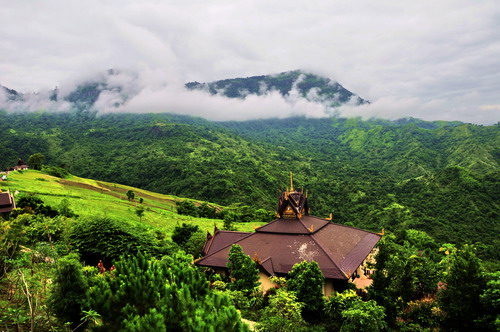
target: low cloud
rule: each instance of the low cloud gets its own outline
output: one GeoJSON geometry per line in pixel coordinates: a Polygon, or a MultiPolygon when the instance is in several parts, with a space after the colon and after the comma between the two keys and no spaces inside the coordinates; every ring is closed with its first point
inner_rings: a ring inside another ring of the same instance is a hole
{"type": "MultiPolygon", "coordinates": [[[[90,73],[109,68],[122,68],[139,74],[133,92],[125,102],[113,93],[104,93],[97,105],[100,109],[117,111],[109,106],[118,104],[121,111],[139,110],[143,104],[152,110],[166,109],[220,119],[224,113],[231,119],[287,114],[329,114],[329,108],[319,110],[317,104],[303,101],[292,103],[271,93],[258,99],[250,96],[244,101],[222,99],[183,92],[182,83],[196,80],[206,82],[222,79],[275,73],[298,68],[314,72],[338,81],[349,90],[373,102],[360,108],[342,107],[340,114],[384,117],[411,116],[427,119],[442,118],[479,123],[496,123],[500,117],[498,112],[483,105],[499,105],[500,75],[499,49],[500,7],[495,0],[471,1],[463,0],[417,1],[406,3],[390,0],[350,2],[335,0],[311,4],[293,0],[272,2],[261,0],[251,1],[182,2],[146,0],[140,2],[111,0],[107,1],[89,0],[84,2],[40,1],[12,1],[0,11],[0,62],[1,84],[26,93],[59,87],[62,96],[66,94],[83,73],[90,73]],[[144,99],[146,95],[158,101],[158,105],[144,99]]],[[[65,105],[47,105],[45,101],[30,96],[30,109],[41,107],[65,108],[65,105]]]]}
{"type": "Polygon", "coordinates": [[[326,117],[329,110],[319,103],[311,102],[292,93],[289,97],[284,97],[277,91],[271,91],[261,96],[253,95],[247,95],[244,99],[230,98],[219,95],[212,95],[202,90],[189,90],[179,85],[167,85],[162,87],[146,87],[122,106],[114,107],[109,102],[106,108],[101,108],[101,112],[123,112],[142,113],[146,112],[159,113],[167,112],[202,117],[209,120],[220,121],[274,118],[283,118],[302,115],[310,117],[326,117]]]}
{"type": "Polygon", "coordinates": [[[288,95],[282,96],[279,91],[269,90],[264,86],[260,87],[262,95],[247,94],[244,99],[223,97],[222,93],[214,95],[205,90],[189,90],[175,80],[170,83],[162,71],[145,70],[140,74],[129,71],[115,71],[93,75],[89,74],[82,78],[69,81],[58,89],[58,100],[53,102],[50,98],[54,91],[48,90],[23,95],[22,100],[9,98],[9,96],[0,88],[0,108],[12,111],[69,111],[75,106],[64,99],[79,85],[90,82],[99,82],[103,90],[92,108],[101,113],[173,113],[200,117],[215,121],[237,121],[298,116],[317,118],[334,116],[345,117],[360,117],[364,119],[379,118],[392,120],[408,117],[413,117],[431,121],[438,120],[470,122],[480,124],[492,124],[497,122],[500,109],[499,104],[488,104],[481,100],[481,96],[474,92],[443,98],[426,99],[414,97],[405,98],[392,96],[371,100],[369,104],[357,105],[357,97],[339,107],[331,108],[331,100],[325,100],[314,88],[309,91],[307,98],[303,98],[296,85],[303,77],[299,78],[288,95]]]}

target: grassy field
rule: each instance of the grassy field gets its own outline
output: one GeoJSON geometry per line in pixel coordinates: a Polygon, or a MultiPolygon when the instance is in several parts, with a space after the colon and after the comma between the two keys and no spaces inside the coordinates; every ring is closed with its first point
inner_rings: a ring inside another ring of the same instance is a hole
{"type": "MultiPolygon", "coordinates": [[[[139,218],[135,212],[137,207],[142,205],[146,212],[142,218],[142,223],[160,229],[170,235],[177,223],[197,224],[202,230],[213,232],[214,224],[221,229],[223,220],[198,218],[176,214],[175,201],[185,199],[174,196],[160,194],[128,186],[72,176],[64,179],[51,176],[34,170],[10,172],[7,181],[0,181],[0,189],[4,191],[9,190],[16,195],[23,193],[33,193],[43,200],[46,204],[57,208],[64,198],[68,200],[71,210],[81,217],[104,216],[118,220],[139,222],[139,218]],[[128,201],[126,194],[129,189],[135,193],[135,201],[128,201]],[[143,203],[139,204],[139,198],[143,198],[143,203]]],[[[264,223],[237,223],[236,228],[241,231],[250,231],[264,223]]],[[[194,200],[196,205],[203,202],[194,200]]],[[[219,206],[214,204],[208,204],[212,206],[219,206]]]]}

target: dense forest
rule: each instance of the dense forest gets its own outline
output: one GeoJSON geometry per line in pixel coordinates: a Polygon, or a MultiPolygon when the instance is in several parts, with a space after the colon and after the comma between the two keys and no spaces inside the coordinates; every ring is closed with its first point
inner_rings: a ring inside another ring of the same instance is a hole
{"type": "Polygon", "coordinates": [[[33,178],[30,187],[52,184],[72,174],[220,204],[217,208],[187,200],[176,202],[177,213],[194,216],[187,222],[177,223],[170,235],[156,223],[143,223],[143,215],[151,212],[152,194],[134,199],[133,191],[113,192],[138,217],[128,220],[98,215],[78,216],[71,208],[78,196],[52,207],[36,196],[21,193],[16,197],[17,209],[0,220],[0,325],[7,330],[94,331],[246,331],[250,328],[241,318],[251,320],[254,331],[345,331],[498,330],[499,290],[498,251],[500,126],[481,126],[452,122],[426,122],[414,119],[392,121],[331,118],[317,119],[300,118],[215,123],[196,118],[165,114],[98,114],[82,110],[69,113],[0,113],[1,168],[13,167],[20,158],[42,171],[24,171],[33,178]],[[236,222],[269,221],[269,211],[275,208],[277,194],[289,183],[289,171],[293,172],[295,186],[308,191],[312,214],[327,217],[331,212],[334,222],[376,231],[386,230],[379,245],[372,285],[363,291],[348,283],[327,298],[322,293],[323,276],[315,261],[296,264],[286,278],[272,277],[277,286],[264,293],[259,289],[258,266],[235,245],[229,253],[228,276],[215,275],[212,270],[194,267],[192,260],[199,257],[206,237],[194,217],[224,218],[224,229],[233,230],[236,222]]]}
{"type": "MultiPolygon", "coordinates": [[[[286,277],[270,277],[275,286],[264,292],[260,289],[258,264],[237,245],[231,246],[227,265],[229,275],[214,274],[214,270],[193,265],[193,258],[199,258],[207,235],[198,226],[202,220],[192,217],[188,223],[177,224],[171,234],[166,234],[159,224],[144,223],[142,217],[146,209],[146,220],[152,212],[141,198],[134,198],[133,191],[111,192],[113,200],[107,200],[109,205],[124,204],[135,211],[139,219],[122,216],[116,219],[100,215],[98,205],[90,215],[78,216],[73,210],[84,198],[66,189],[61,189],[73,200],[63,199],[59,205],[48,205],[38,197],[26,192],[16,195],[17,208],[0,219],[0,323],[1,329],[20,331],[235,331],[287,332],[368,331],[445,331],[498,330],[499,272],[486,273],[473,246],[437,242],[424,232],[412,229],[386,233],[380,241],[370,288],[360,289],[348,281],[337,284],[334,294],[323,295],[324,276],[315,260],[296,263],[286,277]]],[[[43,171],[30,170],[11,173],[1,187],[21,181],[33,188],[65,183],[66,179],[47,175],[60,168],[42,166],[43,171]]],[[[177,210],[183,214],[196,205],[179,204],[177,210]]],[[[137,193],[153,200],[152,194],[135,189],[137,193]]],[[[194,209],[210,211],[204,203],[194,209]]],[[[93,183],[88,179],[80,179],[81,183],[93,183]]],[[[66,173],[60,176],[76,179],[66,173]]]]}
{"type": "Polygon", "coordinates": [[[26,161],[31,154],[42,153],[47,164],[62,167],[76,175],[130,185],[158,192],[204,200],[225,205],[240,203],[268,210],[275,208],[277,194],[288,182],[288,174],[292,170],[296,186],[309,190],[313,214],[325,217],[332,213],[335,221],[375,231],[385,228],[395,231],[413,228],[425,231],[440,242],[461,243],[476,243],[481,257],[492,262],[498,261],[499,245],[499,187],[500,134],[499,125],[482,126],[452,122],[428,122],[412,119],[395,121],[330,118],[317,119],[297,118],[215,123],[196,118],[166,114],[117,114],[99,115],[84,110],[71,113],[1,113],[0,138],[2,145],[0,168],[10,167],[20,158],[26,161]]]}

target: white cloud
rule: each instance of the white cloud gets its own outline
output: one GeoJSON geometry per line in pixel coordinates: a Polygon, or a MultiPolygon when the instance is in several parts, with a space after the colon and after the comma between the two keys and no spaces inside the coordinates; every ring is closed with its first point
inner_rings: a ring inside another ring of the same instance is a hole
{"type": "MultiPolygon", "coordinates": [[[[441,117],[473,122],[492,123],[500,119],[498,110],[483,110],[480,105],[499,105],[500,77],[500,8],[495,0],[474,1],[456,0],[402,2],[393,0],[369,1],[251,1],[197,1],[183,2],[147,0],[142,1],[90,0],[84,2],[55,0],[25,2],[0,0],[0,55],[0,84],[25,92],[46,90],[57,86],[66,90],[66,82],[76,82],[83,76],[111,68],[120,68],[139,73],[140,87],[155,91],[166,84],[179,86],[188,81],[212,81],[218,79],[276,73],[299,68],[316,72],[338,81],[346,88],[373,102],[351,112],[362,112],[393,116],[398,115],[433,118],[441,117]]],[[[282,111],[276,98],[268,97],[240,103],[257,108],[252,113],[267,114],[272,104],[282,111]]],[[[236,101],[215,100],[213,105],[232,107],[244,113],[248,110],[236,101]]],[[[173,108],[176,102],[150,106],[155,109],[173,108]]],[[[309,102],[301,112],[319,113],[309,102]]],[[[180,107],[191,113],[197,111],[184,109],[194,101],[187,101],[180,107]]],[[[287,113],[300,112],[297,104],[291,109],[287,113]]],[[[138,101],[130,101],[130,106],[143,104],[138,101]]],[[[166,98],[158,98],[157,103],[165,102],[166,98]]],[[[191,105],[199,110],[205,105],[191,105]]],[[[202,110],[211,114],[216,111],[202,110]]]]}

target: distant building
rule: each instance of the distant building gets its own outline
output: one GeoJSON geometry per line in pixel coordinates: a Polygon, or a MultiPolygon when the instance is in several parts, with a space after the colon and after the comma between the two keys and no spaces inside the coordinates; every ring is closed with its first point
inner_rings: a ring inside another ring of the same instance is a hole
{"type": "Polygon", "coordinates": [[[264,291],[275,286],[270,280],[270,276],[286,276],[291,270],[294,265],[305,260],[317,262],[326,280],[324,287],[324,295],[330,295],[335,289],[343,287],[350,279],[361,288],[370,283],[368,276],[370,272],[365,265],[367,260],[373,259],[374,249],[382,235],[335,223],[329,220],[309,215],[308,195],[293,189],[292,180],[290,190],[283,192],[279,199],[277,211],[277,219],[256,229],[254,233],[226,231],[215,229],[213,235],[208,234],[203,250],[203,257],[196,261],[195,264],[213,268],[216,273],[227,274],[227,265],[230,247],[234,244],[240,245],[245,253],[254,259],[259,265],[261,286],[264,291]]]}
{"type": "Polygon", "coordinates": [[[5,192],[0,192],[0,214],[6,213],[10,213],[12,210],[16,208],[14,197],[11,195],[9,191],[5,192]]]}
{"type": "Polygon", "coordinates": [[[28,170],[28,165],[27,165],[20,159],[19,158],[17,165],[12,168],[12,170],[16,171],[17,170],[28,170]]]}

